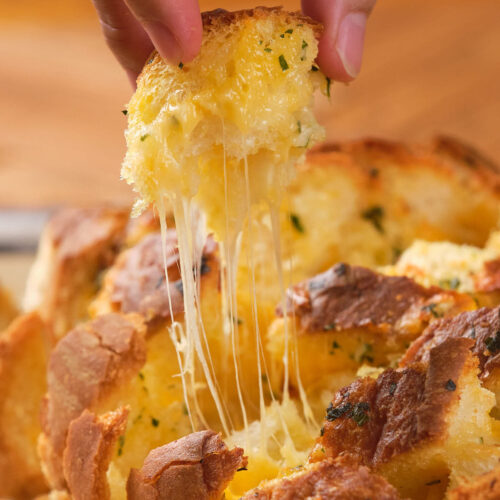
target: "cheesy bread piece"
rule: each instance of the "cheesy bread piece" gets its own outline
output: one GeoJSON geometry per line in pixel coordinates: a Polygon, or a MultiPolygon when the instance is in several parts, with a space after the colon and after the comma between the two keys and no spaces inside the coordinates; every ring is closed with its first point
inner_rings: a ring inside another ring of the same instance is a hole
{"type": "Polygon", "coordinates": [[[49,339],[49,331],[37,312],[33,312],[16,318],[0,338],[0,498],[29,499],[48,490],[47,484],[43,476],[36,450],[37,439],[41,429],[39,419],[40,404],[46,389],[45,375],[47,362],[47,350],[49,339]]]}
{"type": "Polygon", "coordinates": [[[384,478],[370,471],[367,467],[354,465],[341,460],[326,459],[320,462],[308,464],[285,476],[271,481],[264,482],[256,488],[243,495],[242,500],[289,500],[306,498],[326,500],[365,500],[370,497],[379,500],[397,500],[401,498],[396,489],[389,484],[384,478]]]}
{"type": "Polygon", "coordinates": [[[54,342],[58,340],[79,322],[88,318],[88,305],[100,287],[101,272],[112,263],[124,238],[129,214],[128,209],[97,208],[78,209],[62,209],[50,219],[42,235],[36,260],[32,268],[27,282],[23,306],[26,311],[37,310],[53,332],[54,342]]]}
{"type": "Polygon", "coordinates": [[[465,312],[453,317],[442,319],[431,324],[424,332],[410,347],[400,362],[400,366],[406,366],[416,362],[428,362],[432,349],[451,338],[465,338],[472,339],[473,345],[471,349],[478,360],[479,366],[479,378],[484,386],[495,394],[497,399],[497,406],[500,407],[500,307],[494,308],[482,308],[475,311],[465,312]]]}
{"type": "Polygon", "coordinates": [[[500,457],[498,446],[498,422],[489,415],[496,399],[491,392],[481,387],[478,378],[478,360],[470,351],[473,344],[472,339],[452,338],[431,349],[428,364],[415,363],[399,371],[388,369],[375,380],[371,378],[360,379],[337,393],[327,409],[323,429],[311,455],[311,461],[320,461],[329,457],[345,456],[380,473],[407,498],[442,498],[447,488],[453,488],[465,481],[496,466],[500,457]]]}
{"type": "MultiPolygon", "coordinates": [[[[177,203],[194,198],[206,214],[209,228],[222,240],[235,236],[241,229],[249,204],[279,202],[284,187],[289,181],[295,164],[307,148],[323,137],[322,129],[317,125],[312,112],[313,81],[319,73],[314,63],[320,26],[307,17],[275,8],[260,7],[253,10],[230,12],[220,10],[203,13],[203,39],[199,55],[192,62],[172,64],[163,60],[155,52],[137,80],[137,89],[128,106],[127,152],[122,169],[122,176],[140,196],[136,212],[151,202],[161,207],[166,197],[177,203]],[[252,195],[247,200],[247,187],[252,195]]],[[[323,78],[323,86],[329,90],[329,82],[323,78]]]]}
{"type": "MultiPolygon", "coordinates": [[[[271,360],[271,374],[280,381],[283,375],[282,360],[284,353],[285,327],[290,331],[296,348],[290,350],[291,371],[290,382],[294,390],[298,390],[302,384],[317,412],[321,412],[333,392],[352,382],[362,364],[374,367],[395,366],[412,341],[420,335],[428,325],[439,317],[452,316],[459,312],[474,309],[476,304],[470,297],[436,287],[424,288],[409,278],[386,276],[362,267],[340,263],[323,273],[290,288],[288,294],[287,317],[277,320],[271,325],[267,339],[271,360]]],[[[278,313],[283,315],[283,311],[279,308],[278,313]]],[[[280,384],[274,379],[274,385],[280,384]]]]}
{"type": "Polygon", "coordinates": [[[458,487],[450,491],[447,498],[450,500],[474,500],[478,499],[485,500],[495,500],[500,498],[500,465],[497,465],[494,469],[486,473],[480,475],[462,484],[458,487]]]}
{"type": "Polygon", "coordinates": [[[240,470],[246,470],[247,460],[243,455],[244,451],[240,447],[229,450],[222,440],[220,435],[210,430],[206,430],[190,434],[156,449],[152,450],[147,456],[141,469],[132,469],[127,484],[127,500],[141,500],[145,498],[154,498],[158,500],[220,500],[223,496],[224,490],[236,472],[240,470]]]}

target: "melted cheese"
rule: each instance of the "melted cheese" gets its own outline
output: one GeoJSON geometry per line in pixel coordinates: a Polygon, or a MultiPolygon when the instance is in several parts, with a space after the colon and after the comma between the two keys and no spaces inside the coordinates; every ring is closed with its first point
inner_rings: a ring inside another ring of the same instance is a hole
{"type": "Polygon", "coordinates": [[[316,80],[324,77],[312,68],[318,50],[312,27],[299,22],[287,25],[286,18],[274,12],[265,18],[247,17],[236,26],[225,26],[226,33],[206,31],[200,55],[190,64],[175,66],[167,64],[157,56],[152,58],[138,82],[138,88],[128,107],[127,152],[121,174],[140,196],[135,207],[136,214],[152,202],[157,207],[163,231],[167,204],[173,208],[178,239],[184,297],[184,323],[174,323],[169,330],[177,353],[184,396],[193,427],[215,425],[204,413],[205,404],[199,401],[200,388],[209,390],[220,422],[217,426],[233,443],[244,447],[254,468],[249,480],[233,487],[238,495],[265,478],[274,477],[279,470],[303,462],[316,428],[301,383],[299,389],[303,413],[299,411],[288,393],[288,351],[293,349],[297,358],[296,346],[289,343],[290,332],[285,331],[283,402],[277,403],[269,380],[260,329],[259,297],[252,249],[256,246],[253,228],[267,226],[272,233],[271,244],[280,295],[285,308],[285,290],[280,249],[279,210],[286,187],[306,149],[324,136],[312,113],[312,95],[316,80]],[[221,306],[224,325],[215,344],[207,337],[199,289],[201,252],[207,231],[213,232],[219,242],[221,265],[221,306]],[[237,279],[241,275],[240,251],[243,228],[248,248],[244,258],[247,271],[250,328],[240,328],[238,311],[241,292],[237,279]],[[260,420],[248,423],[248,394],[253,392],[257,385],[260,420]],[[221,380],[221,371],[224,379],[231,373],[233,380],[229,391],[227,380],[221,380]],[[233,414],[235,399],[241,413],[240,417],[233,414]],[[266,392],[273,402],[266,407],[266,392]]]}

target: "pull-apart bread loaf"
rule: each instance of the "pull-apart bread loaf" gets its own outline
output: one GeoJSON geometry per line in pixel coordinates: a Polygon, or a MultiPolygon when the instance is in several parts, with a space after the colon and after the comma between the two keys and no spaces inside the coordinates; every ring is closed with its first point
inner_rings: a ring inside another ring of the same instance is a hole
{"type": "Polygon", "coordinates": [[[305,155],[306,150],[323,136],[311,110],[314,87],[329,96],[332,84],[314,63],[321,26],[306,17],[276,9],[259,8],[249,11],[203,13],[204,37],[201,52],[192,63],[166,63],[155,53],[146,64],[128,108],[127,155],[122,173],[140,195],[133,219],[128,208],[65,209],[54,216],[45,229],[25,294],[25,312],[0,335],[0,498],[48,500],[164,500],[307,499],[322,500],[498,498],[500,373],[497,367],[500,350],[499,233],[500,171],[488,160],[455,139],[439,138],[428,146],[411,146],[374,139],[320,146],[305,155]],[[192,336],[193,322],[201,336],[192,336]]]}

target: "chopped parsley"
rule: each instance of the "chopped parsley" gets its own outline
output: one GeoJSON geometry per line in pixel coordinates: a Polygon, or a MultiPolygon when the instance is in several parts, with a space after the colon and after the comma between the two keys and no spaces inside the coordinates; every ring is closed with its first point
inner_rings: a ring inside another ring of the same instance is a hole
{"type": "Polygon", "coordinates": [[[389,386],[389,393],[391,396],[394,395],[395,391],[396,391],[397,385],[396,383],[392,382],[389,386]]]}
{"type": "Polygon", "coordinates": [[[272,52],[272,49],[268,47],[267,47],[263,49],[265,50],[264,51],[269,53],[272,52]]]}
{"type": "Polygon", "coordinates": [[[338,263],[334,268],[334,271],[336,275],[340,277],[341,276],[345,275],[347,271],[347,266],[345,263],[341,262],[342,263],[338,263]]]}
{"type": "Polygon", "coordinates": [[[290,221],[295,230],[296,230],[301,233],[305,233],[305,229],[303,225],[301,220],[298,215],[294,213],[290,213],[289,215],[290,221]]]}
{"type": "Polygon", "coordinates": [[[424,484],[427,486],[430,486],[438,484],[442,483],[441,482],[441,480],[437,479],[438,480],[433,480],[424,484]]]}
{"type": "Polygon", "coordinates": [[[262,45],[263,44],[263,40],[259,40],[259,45],[262,45]]]}
{"type": "Polygon", "coordinates": [[[182,411],[184,415],[188,415],[189,414],[188,409],[185,403],[184,403],[182,407],[182,411]]]}
{"type": "Polygon", "coordinates": [[[301,126],[301,122],[299,121],[297,121],[297,129],[299,134],[300,134],[302,130],[301,126]]]}
{"type": "Polygon", "coordinates": [[[178,66],[181,70],[184,66],[183,62],[180,62],[178,66]]]}
{"type": "Polygon", "coordinates": [[[289,28],[291,29],[288,29],[283,33],[287,34],[291,34],[293,33],[293,29],[289,28]]]}
{"type": "Polygon", "coordinates": [[[460,280],[456,277],[453,278],[439,281],[439,286],[442,288],[454,290],[458,289],[460,285],[460,280]]]}
{"type": "Polygon", "coordinates": [[[351,403],[348,402],[338,407],[333,407],[333,405],[331,402],[326,411],[326,420],[330,421],[331,422],[341,417],[345,414],[351,411],[352,407],[351,403]]]}
{"type": "Polygon", "coordinates": [[[445,387],[445,389],[452,392],[456,390],[456,385],[454,381],[450,379],[446,382],[445,387]]]}
{"type": "Polygon", "coordinates": [[[246,467],[242,467],[238,469],[237,468],[237,472],[243,471],[247,471],[248,469],[246,467]]]}
{"type": "Polygon", "coordinates": [[[371,344],[365,343],[363,346],[363,351],[360,356],[359,358],[359,362],[362,363],[366,361],[370,363],[374,363],[373,352],[373,347],[371,344]]]}
{"type": "Polygon", "coordinates": [[[144,381],[145,378],[143,373],[141,371],[140,373],[139,371],[138,376],[140,379],[140,380],[144,381]]]}
{"type": "Polygon", "coordinates": [[[339,345],[337,341],[333,341],[332,346],[333,349],[339,349],[340,347],[340,343],[339,345]]]}
{"type": "Polygon", "coordinates": [[[328,77],[326,77],[326,95],[329,99],[331,96],[330,90],[331,84],[331,79],[328,77]]]}
{"type": "Polygon", "coordinates": [[[127,116],[128,112],[128,110],[124,109],[120,111],[122,112],[122,114],[126,116],[127,116]]]}
{"type": "Polygon", "coordinates": [[[123,454],[123,449],[125,442],[125,437],[124,435],[120,435],[118,439],[118,446],[117,455],[120,456],[123,454]]]}
{"type": "Polygon", "coordinates": [[[367,423],[369,419],[368,412],[370,408],[368,403],[364,402],[360,402],[355,404],[350,416],[355,423],[360,427],[367,423]]]}
{"type": "Polygon", "coordinates": [[[443,314],[436,310],[437,304],[435,303],[431,303],[427,305],[423,307],[422,306],[422,311],[424,311],[428,312],[434,316],[435,318],[439,318],[443,316],[443,314]]]}
{"type": "Polygon", "coordinates": [[[279,61],[282,71],[285,71],[289,69],[288,63],[287,62],[283,54],[282,53],[279,57],[279,61]]]}
{"type": "Polygon", "coordinates": [[[362,218],[370,222],[379,233],[384,234],[384,229],[382,223],[385,213],[383,206],[375,205],[369,208],[368,208],[361,213],[362,218]]]}
{"type": "Polygon", "coordinates": [[[323,436],[325,431],[324,427],[321,427],[320,431],[320,435],[321,437],[323,436]]]}
{"type": "Polygon", "coordinates": [[[369,420],[369,416],[367,413],[370,409],[368,402],[359,402],[354,404],[354,405],[349,402],[347,402],[337,407],[333,407],[333,405],[331,402],[326,411],[326,419],[329,421],[333,421],[345,415],[353,420],[357,425],[361,427],[369,420]]]}
{"type": "Polygon", "coordinates": [[[308,47],[308,43],[304,40],[302,42],[302,47],[300,48],[304,49],[308,47]]]}
{"type": "Polygon", "coordinates": [[[497,353],[500,349],[500,330],[496,332],[494,336],[490,337],[489,337],[485,340],[485,344],[490,353],[493,354],[497,353]]]}
{"type": "Polygon", "coordinates": [[[142,142],[144,142],[149,136],[149,134],[143,134],[145,135],[141,135],[140,140],[142,142]]]}
{"type": "Polygon", "coordinates": [[[159,421],[159,420],[153,417],[151,417],[151,423],[153,427],[158,427],[160,422],[159,421]]]}

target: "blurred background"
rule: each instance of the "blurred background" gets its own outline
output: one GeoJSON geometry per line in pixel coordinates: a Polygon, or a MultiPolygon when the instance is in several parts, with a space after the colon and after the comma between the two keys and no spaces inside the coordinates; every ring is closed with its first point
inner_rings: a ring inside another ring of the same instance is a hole
{"type": "MultiPolygon", "coordinates": [[[[35,235],[48,209],[67,204],[131,203],[132,195],[129,187],[118,179],[125,145],[123,133],[127,120],[121,112],[132,93],[128,80],[106,47],[90,0],[3,0],[0,5],[0,248],[0,281],[20,295],[32,253],[33,239],[27,239],[22,253],[10,243],[30,225],[35,235]],[[27,217],[7,209],[35,209],[27,217]]],[[[358,80],[348,86],[340,84],[333,85],[331,103],[321,100],[317,104],[319,121],[327,128],[327,138],[337,140],[356,138],[368,135],[423,143],[439,132],[457,136],[471,143],[495,160],[500,160],[500,0],[379,0],[369,21],[363,67],[358,80]]],[[[299,8],[299,1],[201,1],[202,11],[221,7],[233,10],[260,5],[283,5],[291,10],[299,8]]]]}

